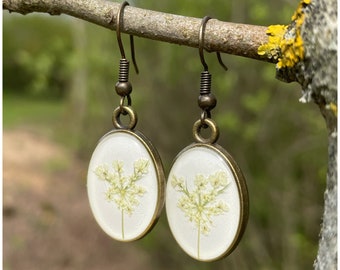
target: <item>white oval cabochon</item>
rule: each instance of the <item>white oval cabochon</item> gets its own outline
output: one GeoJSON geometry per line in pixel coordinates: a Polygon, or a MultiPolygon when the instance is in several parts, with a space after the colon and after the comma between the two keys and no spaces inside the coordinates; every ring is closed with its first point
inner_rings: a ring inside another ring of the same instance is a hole
{"type": "Polygon", "coordinates": [[[98,223],[103,230],[114,239],[122,241],[130,241],[138,239],[145,235],[155,221],[161,198],[159,185],[159,181],[157,171],[159,169],[155,163],[153,153],[151,155],[143,140],[136,133],[118,130],[110,132],[103,137],[98,144],[91,158],[88,171],[87,184],[88,195],[91,208],[95,218],[98,223]]]}
{"type": "Polygon", "coordinates": [[[238,236],[241,217],[241,203],[239,191],[236,179],[224,156],[213,148],[202,145],[198,146],[190,146],[183,150],[177,157],[169,174],[166,193],[166,208],[167,216],[170,228],[177,242],[188,255],[198,260],[205,261],[210,261],[218,259],[224,256],[232,246],[238,236]]]}

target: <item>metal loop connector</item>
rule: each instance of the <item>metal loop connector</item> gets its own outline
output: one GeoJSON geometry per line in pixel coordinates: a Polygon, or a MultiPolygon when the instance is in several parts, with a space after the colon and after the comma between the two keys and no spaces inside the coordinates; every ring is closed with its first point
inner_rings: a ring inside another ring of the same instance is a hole
{"type": "Polygon", "coordinates": [[[196,142],[201,143],[209,144],[213,144],[218,140],[219,136],[219,130],[216,124],[213,120],[208,118],[204,118],[202,121],[202,119],[198,120],[194,123],[193,130],[193,135],[196,142]],[[201,134],[202,127],[203,128],[209,128],[211,129],[211,133],[209,137],[207,138],[203,138],[201,134]]]}
{"type": "Polygon", "coordinates": [[[113,112],[112,121],[115,128],[120,129],[126,129],[133,130],[135,127],[137,123],[137,119],[138,120],[136,112],[131,108],[133,107],[125,106],[118,106],[113,112]],[[130,119],[129,123],[126,125],[124,125],[121,121],[120,117],[123,113],[123,115],[128,115],[130,119]]]}

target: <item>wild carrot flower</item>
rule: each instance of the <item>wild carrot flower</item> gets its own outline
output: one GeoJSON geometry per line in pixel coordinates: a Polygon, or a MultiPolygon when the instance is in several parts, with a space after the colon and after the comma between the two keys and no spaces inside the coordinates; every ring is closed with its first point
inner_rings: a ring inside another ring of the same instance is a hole
{"type": "Polygon", "coordinates": [[[213,225],[212,217],[214,216],[221,215],[230,210],[226,202],[218,198],[219,195],[223,194],[230,183],[226,173],[222,171],[219,171],[207,177],[201,174],[197,174],[194,179],[194,187],[192,191],[189,191],[186,183],[183,177],[172,176],[171,181],[172,187],[177,191],[184,194],[180,197],[177,203],[177,207],[182,210],[184,214],[188,219],[188,220],[196,225],[198,231],[197,240],[197,254],[199,259],[200,247],[200,238],[201,234],[208,235],[210,232],[213,225]]]}
{"type": "Polygon", "coordinates": [[[122,237],[124,240],[124,213],[131,215],[140,202],[139,203],[138,197],[142,197],[146,193],[146,189],[136,183],[138,181],[148,174],[149,160],[145,159],[139,159],[134,162],[134,166],[132,174],[128,176],[124,175],[124,162],[117,160],[113,161],[112,166],[112,171],[109,170],[109,166],[105,164],[97,166],[94,172],[100,180],[106,181],[108,185],[105,195],[107,201],[114,202],[119,210],[121,210],[122,237]]]}

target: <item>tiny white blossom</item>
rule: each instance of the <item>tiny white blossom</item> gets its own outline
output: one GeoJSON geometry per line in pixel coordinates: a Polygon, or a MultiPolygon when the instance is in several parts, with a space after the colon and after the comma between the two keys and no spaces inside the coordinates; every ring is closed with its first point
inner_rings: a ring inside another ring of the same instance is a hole
{"type": "Polygon", "coordinates": [[[134,164],[134,170],[135,174],[147,174],[148,172],[149,160],[144,159],[141,159],[137,160],[134,164]]]}
{"type": "Polygon", "coordinates": [[[179,191],[183,189],[184,187],[184,179],[182,178],[176,178],[174,175],[171,180],[171,183],[172,187],[176,189],[176,190],[179,189],[179,191]]]}
{"type": "Polygon", "coordinates": [[[100,179],[106,180],[106,179],[108,172],[108,165],[106,164],[102,164],[104,165],[101,165],[97,167],[96,168],[94,172],[100,179]]]}
{"type": "Polygon", "coordinates": [[[227,175],[225,172],[221,171],[222,172],[218,172],[213,175],[212,174],[209,178],[210,182],[213,187],[223,187],[229,185],[227,175]]]}
{"type": "Polygon", "coordinates": [[[194,183],[196,187],[196,188],[200,190],[205,188],[208,183],[207,179],[205,179],[203,175],[199,174],[197,175],[196,176],[194,182],[194,183]]]}

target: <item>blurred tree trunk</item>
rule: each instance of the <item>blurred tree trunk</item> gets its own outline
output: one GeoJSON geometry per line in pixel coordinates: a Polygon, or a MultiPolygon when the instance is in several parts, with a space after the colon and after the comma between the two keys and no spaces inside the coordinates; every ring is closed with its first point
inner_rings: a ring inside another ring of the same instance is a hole
{"type": "MultiPolygon", "coordinates": [[[[277,77],[287,82],[296,81],[300,83],[304,94],[300,101],[304,102],[313,101],[318,105],[327,125],[329,146],[328,151],[329,157],[324,212],[317,258],[314,265],[315,269],[335,269],[337,264],[337,0],[302,0],[299,6],[302,12],[290,26],[287,36],[298,34],[297,26],[301,27],[299,31],[304,44],[299,43],[298,47],[302,47],[304,56],[290,68],[277,67],[277,77]]],[[[191,18],[140,9],[131,7],[127,7],[124,14],[124,25],[122,32],[152,39],[194,47],[198,47],[198,40],[197,36],[201,19],[191,18]]],[[[8,10],[25,14],[32,12],[45,12],[54,15],[65,13],[102,26],[111,29],[115,29],[115,18],[120,4],[107,1],[87,0],[44,0],[40,1],[32,0],[3,0],[3,8],[8,10]]],[[[261,56],[257,53],[258,47],[267,42],[266,27],[254,26],[221,22],[217,20],[210,20],[206,30],[206,49],[210,51],[218,51],[271,62],[277,62],[276,58],[261,56]]],[[[80,105],[75,107],[79,109],[80,116],[83,109],[85,95],[74,92],[74,100],[79,98],[80,105]]],[[[79,70],[79,78],[84,78],[84,74],[79,70]]],[[[81,39],[79,40],[80,49],[83,45],[81,39]]],[[[297,47],[292,48],[294,54],[297,47]]],[[[75,81],[76,89],[79,83],[75,81]]],[[[280,49],[278,54],[282,55],[280,49]]]]}
{"type": "Polygon", "coordinates": [[[75,51],[73,57],[71,66],[73,70],[73,74],[70,90],[68,94],[68,101],[67,115],[68,121],[65,121],[70,124],[69,129],[71,133],[72,143],[78,150],[80,146],[80,135],[83,130],[82,126],[83,126],[85,118],[87,102],[87,98],[88,78],[86,61],[87,57],[86,46],[87,48],[86,26],[84,21],[79,20],[75,20],[72,24],[72,30],[73,44],[75,51]]]}

